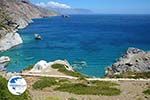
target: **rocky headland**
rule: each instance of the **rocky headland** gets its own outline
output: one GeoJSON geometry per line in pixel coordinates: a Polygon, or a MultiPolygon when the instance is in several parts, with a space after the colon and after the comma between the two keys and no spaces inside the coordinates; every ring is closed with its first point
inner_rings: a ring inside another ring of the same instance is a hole
{"type": "Polygon", "coordinates": [[[17,33],[18,29],[21,29],[26,27],[29,23],[33,22],[32,19],[35,18],[40,18],[45,17],[58,15],[55,12],[41,8],[37,6],[36,6],[29,2],[29,0],[0,0],[0,51],[4,51],[10,49],[10,48],[22,43],[23,42],[21,36],[17,33]]]}
{"type": "Polygon", "coordinates": [[[118,75],[123,73],[130,72],[142,73],[145,72],[150,72],[150,54],[149,50],[148,52],[135,48],[128,48],[127,52],[121,57],[119,58],[117,62],[108,67],[106,71],[108,77],[109,76],[118,75]]]}

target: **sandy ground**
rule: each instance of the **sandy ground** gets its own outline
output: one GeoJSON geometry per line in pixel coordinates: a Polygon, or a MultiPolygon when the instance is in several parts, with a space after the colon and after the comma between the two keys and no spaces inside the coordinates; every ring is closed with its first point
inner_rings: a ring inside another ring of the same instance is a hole
{"type": "Polygon", "coordinates": [[[27,81],[28,85],[28,88],[30,93],[33,100],[70,100],[67,98],[71,98],[72,97],[77,99],[78,100],[150,100],[150,96],[145,95],[142,93],[146,88],[150,87],[150,82],[134,81],[120,81],[116,82],[121,85],[118,88],[122,91],[120,95],[116,96],[103,96],[87,95],[78,95],[64,92],[54,91],[53,92],[52,88],[47,88],[41,91],[33,90],[31,86],[32,86],[33,83],[37,80],[38,80],[38,77],[25,77],[27,81]]]}

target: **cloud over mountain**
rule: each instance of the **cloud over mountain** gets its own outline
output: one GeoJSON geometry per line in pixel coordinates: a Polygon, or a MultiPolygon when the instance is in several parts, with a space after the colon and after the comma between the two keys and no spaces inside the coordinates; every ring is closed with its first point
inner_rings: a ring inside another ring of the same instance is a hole
{"type": "Polygon", "coordinates": [[[38,6],[40,6],[46,8],[57,8],[70,9],[72,7],[66,4],[52,1],[50,1],[46,3],[42,2],[35,4],[38,6]]]}

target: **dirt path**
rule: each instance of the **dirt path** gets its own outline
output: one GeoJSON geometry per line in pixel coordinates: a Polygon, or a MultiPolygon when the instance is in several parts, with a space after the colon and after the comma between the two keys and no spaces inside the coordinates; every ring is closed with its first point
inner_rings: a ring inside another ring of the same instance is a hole
{"type": "MultiPolygon", "coordinates": [[[[106,81],[141,81],[150,82],[150,79],[137,79],[123,78],[116,78],[118,79],[112,78],[85,78],[88,80],[92,81],[93,80],[106,81]]],[[[21,76],[26,76],[39,77],[49,77],[62,78],[73,79],[77,79],[79,78],[65,75],[58,75],[44,74],[38,74],[24,73],[20,73],[21,76]]]]}
{"type": "Polygon", "coordinates": [[[45,89],[41,91],[36,91],[31,89],[29,90],[32,96],[32,99],[35,100],[68,100],[68,98],[76,98],[78,100],[150,100],[150,96],[147,96],[142,93],[145,89],[146,88],[149,86],[150,86],[150,83],[149,82],[145,82],[141,81],[143,82],[126,81],[118,81],[120,82],[116,82],[121,85],[119,87],[122,92],[120,95],[116,96],[104,96],[88,95],[78,95],[64,92],[54,91],[50,88],[45,89]]]}
{"type": "Polygon", "coordinates": [[[47,88],[43,90],[33,90],[32,88],[32,84],[40,78],[38,77],[47,77],[64,78],[71,79],[75,80],[79,78],[75,77],[69,76],[63,74],[59,74],[49,73],[50,74],[42,73],[43,74],[39,73],[40,74],[34,73],[20,73],[20,75],[24,76],[26,79],[28,84],[28,88],[30,93],[33,100],[70,100],[67,98],[76,98],[78,100],[150,100],[150,96],[147,96],[143,94],[143,92],[146,88],[150,87],[150,79],[128,79],[122,78],[118,79],[102,78],[87,78],[87,80],[92,80],[107,81],[111,81],[120,84],[120,86],[118,87],[121,91],[121,94],[117,96],[106,96],[88,95],[78,95],[65,92],[54,91],[52,88],[47,88]]]}

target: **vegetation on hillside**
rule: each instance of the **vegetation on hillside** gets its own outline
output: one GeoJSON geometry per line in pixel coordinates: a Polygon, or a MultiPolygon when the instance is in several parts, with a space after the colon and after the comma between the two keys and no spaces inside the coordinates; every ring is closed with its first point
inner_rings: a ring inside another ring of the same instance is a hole
{"type": "Polygon", "coordinates": [[[48,78],[44,77],[42,78],[35,83],[33,84],[33,88],[36,89],[40,89],[41,90],[47,87],[51,87],[52,85],[56,85],[57,83],[55,79],[56,78],[48,78]]]}
{"type": "Polygon", "coordinates": [[[134,72],[126,72],[121,74],[115,75],[114,74],[113,78],[132,78],[137,79],[142,78],[146,79],[150,78],[150,72],[140,72],[142,73],[134,72]]]}
{"type": "Polygon", "coordinates": [[[66,92],[82,95],[105,95],[110,96],[115,95],[119,95],[121,91],[117,88],[115,86],[119,85],[111,82],[99,81],[92,81],[82,80],[78,80],[74,82],[68,80],[64,80],[55,78],[41,78],[41,79],[34,83],[33,85],[33,89],[39,89],[41,90],[45,88],[50,87],[55,90],[58,91],[66,92]]]}
{"type": "Polygon", "coordinates": [[[57,69],[58,69],[58,71],[70,76],[79,77],[88,77],[78,72],[74,71],[75,72],[71,71],[68,71],[65,67],[64,65],[60,64],[54,64],[53,63],[52,68],[57,69]]]}
{"type": "Polygon", "coordinates": [[[150,88],[144,91],[143,92],[144,94],[149,95],[150,95],[150,88]]]}
{"type": "Polygon", "coordinates": [[[9,91],[7,87],[7,80],[4,78],[0,76],[0,100],[31,100],[30,95],[29,96],[28,92],[26,92],[23,94],[19,96],[12,95],[9,91]]]}

